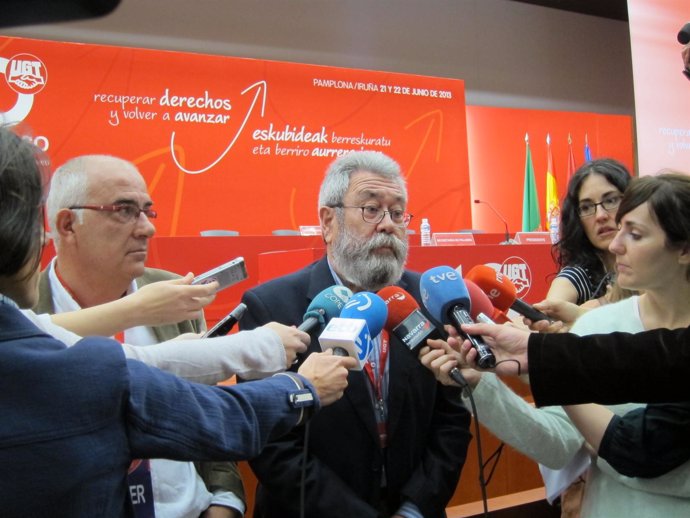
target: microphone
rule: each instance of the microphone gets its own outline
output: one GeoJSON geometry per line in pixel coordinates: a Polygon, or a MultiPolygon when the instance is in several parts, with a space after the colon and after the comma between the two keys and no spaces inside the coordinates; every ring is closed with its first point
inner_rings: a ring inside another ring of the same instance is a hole
{"type": "Polygon", "coordinates": [[[226,335],[243,316],[245,314],[247,307],[244,303],[240,303],[227,315],[209,330],[201,336],[204,338],[209,338],[226,335]]]}
{"type": "MultiPolygon", "coordinates": [[[[378,292],[388,307],[388,316],[385,327],[399,338],[410,350],[414,352],[429,339],[441,338],[441,335],[435,325],[431,323],[421,311],[415,299],[405,290],[396,286],[390,286],[382,289],[378,292]]],[[[468,385],[458,368],[454,367],[448,374],[458,385],[464,388],[468,385]]]]}
{"type": "Polygon", "coordinates": [[[441,338],[441,334],[436,327],[422,312],[419,305],[409,292],[397,286],[387,286],[376,292],[384,301],[387,306],[388,314],[385,324],[385,328],[398,337],[409,350],[415,352],[426,343],[427,338],[436,339],[441,338]]]}
{"type": "Polygon", "coordinates": [[[449,266],[439,266],[426,271],[421,277],[420,284],[422,295],[422,301],[428,312],[440,322],[454,324],[461,336],[469,340],[472,346],[478,353],[477,366],[485,369],[494,367],[496,362],[495,357],[483,340],[480,336],[467,334],[461,329],[461,324],[475,323],[470,315],[470,300],[467,288],[462,278],[458,272],[449,266]]]}
{"type": "Polygon", "coordinates": [[[383,328],[387,315],[386,305],[378,295],[370,292],[358,292],[349,299],[341,312],[340,317],[335,317],[330,320],[319,337],[319,342],[323,351],[332,348],[334,355],[355,357],[359,362],[354,370],[362,369],[372,349],[372,339],[378,335],[383,328]]]}
{"type": "Polygon", "coordinates": [[[501,245],[514,244],[514,241],[510,237],[507,220],[487,201],[480,200],[475,198],[474,203],[479,204],[486,204],[499,218],[503,223],[505,227],[505,240],[499,244],[501,245]]]}
{"type": "Polygon", "coordinates": [[[534,307],[518,298],[516,287],[508,277],[488,266],[484,265],[477,265],[468,271],[466,277],[477,285],[489,298],[494,306],[504,312],[511,309],[533,321],[544,320],[552,321],[548,316],[534,308],[534,307]]]}
{"type": "Polygon", "coordinates": [[[327,321],[339,315],[346,303],[352,295],[352,291],[347,287],[340,285],[334,285],[323,290],[318,294],[314,298],[304,314],[302,324],[297,328],[310,334],[315,328],[325,326],[327,321]]]}
{"type": "Polygon", "coordinates": [[[480,320],[479,316],[483,314],[484,316],[489,318],[494,323],[502,324],[510,321],[506,314],[494,306],[488,296],[472,281],[468,279],[464,279],[470,299],[470,316],[476,321],[480,320]]]}

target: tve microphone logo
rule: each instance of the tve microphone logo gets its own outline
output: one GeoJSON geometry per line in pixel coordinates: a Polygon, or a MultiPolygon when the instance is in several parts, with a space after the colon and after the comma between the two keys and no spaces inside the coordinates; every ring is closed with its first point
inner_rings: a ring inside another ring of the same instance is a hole
{"type": "MultiPolygon", "coordinates": [[[[457,270],[449,269],[439,273],[435,273],[429,276],[430,282],[434,284],[440,284],[444,282],[452,281],[456,281],[461,278],[460,272],[459,274],[457,270]]],[[[421,291],[422,302],[428,307],[429,297],[429,293],[427,289],[422,286],[421,291]]]]}

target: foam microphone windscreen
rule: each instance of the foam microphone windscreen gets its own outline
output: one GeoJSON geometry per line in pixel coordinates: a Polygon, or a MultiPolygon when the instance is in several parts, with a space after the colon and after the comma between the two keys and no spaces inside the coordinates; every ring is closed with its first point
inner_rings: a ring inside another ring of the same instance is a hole
{"type": "Polygon", "coordinates": [[[509,321],[508,317],[501,311],[494,306],[488,296],[472,281],[468,279],[465,279],[465,283],[471,302],[471,309],[470,313],[473,319],[477,320],[477,316],[482,313],[497,323],[504,323],[509,321]]]}
{"type": "Polygon", "coordinates": [[[303,324],[298,327],[302,331],[309,332],[318,326],[323,327],[332,318],[339,316],[346,303],[353,294],[347,287],[339,285],[334,285],[323,290],[315,296],[311,303],[308,307],[303,317],[303,324]]]}
{"type": "Polygon", "coordinates": [[[441,338],[441,334],[434,324],[427,318],[412,295],[402,288],[395,286],[388,286],[377,292],[388,306],[388,317],[386,321],[386,329],[401,340],[404,345],[411,351],[415,352],[421,347],[425,345],[427,339],[434,339],[441,338]]]}
{"type": "Polygon", "coordinates": [[[439,322],[444,323],[450,323],[449,314],[454,306],[461,306],[469,312],[470,308],[470,301],[468,291],[462,278],[456,270],[448,266],[438,266],[423,273],[420,279],[420,290],[422,294],[422,302],[431,316],[439,322]]]}
{"type": "Polygon", "coordinates": [[[386,305],[388,312],[385,324],[386,329],[393,329],[401,323],[405,318],[416,310],[419,310],[419,305],[415,299],[405,290],[397,286],[387,286],[376,292],[382,299],[386,305]]]}
{"type": "Polygon", "coordinates": [[[506,276],[485,265],[478,265],[471,269],[467,275],[469,279],[476,283],[489,298],[494,306],[500,310],[505,311],[512,309],[527,318],[535,322],[541,320],[550,320],[547,315],[537,310],[532,306],[518,298],[516,288],[512,281],[506,276]]]}
{"type": "Polygon", "coordinates": [[[507,311],[515,301],[517,297],[516,289],[511,280],[504,275],[490,267],[485,265],[476,265],[467,272],[466,279],[473,282],[488,296],[491,301],[492,305],[502,311],[507,311]]]}
{"type": "Polygon", "coordinates": [[[363,319],[366,321],[369,331],[372,337],[376,337],[382,330],[386,321],[388,311],[385,303],[381,297],[374,293],[370,292],[358,292],[351,296],[340,313],[340,318],[363,319]]]}
{"type": "Polygon", "coordinates": [[[470,315],[471,303],[466,283],[457,271],[447,266],[440,266],[426,271],[420,277],[420,288],[423,303],[430,314],[440,322],[453,324],[463,338],[467,339],[478,354],[477,364],[481,368],[490,368],[495,365],[496,359],[481,337],[474,335],[469,335],[462,330],[462,324],[475,323],[470,315]]]}

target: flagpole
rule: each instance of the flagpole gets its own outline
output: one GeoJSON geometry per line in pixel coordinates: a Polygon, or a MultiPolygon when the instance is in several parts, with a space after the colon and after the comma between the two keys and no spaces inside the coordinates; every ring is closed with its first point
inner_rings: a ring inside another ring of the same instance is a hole
{"type": "Polygon", "coordinates": [[[523,191],[522,232],[528,232],[540,230],[541,224],[534,171],[529,144],[529,136],[527,132],[525,135],[526,153],[525,169],[523,191]]]}
{"type": "Polygon", "coordinates": [[[546,141],[547,145],[547,158],[545,210],[545,224],[546,228],[550,233],[552,243],[557,243],[560,237],[559,233],[560,219],[560,205],[558,193],[558,188],[554,168],[550,134],[547,133],[546,141]]]}

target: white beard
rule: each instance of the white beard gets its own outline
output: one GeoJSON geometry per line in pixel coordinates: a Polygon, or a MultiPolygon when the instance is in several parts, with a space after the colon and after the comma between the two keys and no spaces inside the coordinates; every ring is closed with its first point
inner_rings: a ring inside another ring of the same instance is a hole
{"type": "Polygon", "coordinates": [[[333,244],[331,259],[334,267],[344,282],[368,291],[375,292],[384,287],[392,285],[399,281],[403,273],[408,251],[408,239],[402,240],[393,235],[380,232],[369,238],[360,239],[347,230],[345,225],[341,223],[341,233],[333,244]],[[390,247],[394,255],[380,255],[372,251],[383,246],[390,247]]]}

